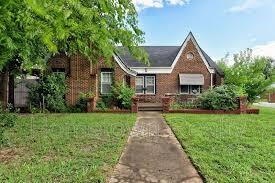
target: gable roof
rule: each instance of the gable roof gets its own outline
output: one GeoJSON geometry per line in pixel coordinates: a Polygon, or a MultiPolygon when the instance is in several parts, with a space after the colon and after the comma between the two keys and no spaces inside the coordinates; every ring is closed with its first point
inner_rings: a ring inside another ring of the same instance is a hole
{"type": "Polygon", "coordinates": [[[190,32],[181,46],[142,46],[148,54],[149,56],[150,66],[147,65],[139,61],[132,57],[128,50],[122,47],[118,47],[119,53],[117,54],[118,56],[125,65],[130,68],[136,70],[134,69],[149,68],[147,69],[153,68],[155,69],[160,68],[164,68],[170,70],[167,72],[171,72],[179,59],[189,40],[193,40],[192,41],[197,49],[203,60],[208,70],[213,73],[213,68],[219,75],[223,76],[224,74],[223,72],[213,60],[206,54],[204,50],[201,49],[193,35],[192,32],[190,32]]]}
{"type": "Polygon", "coordinates": [[[128,67],[170,67],[172,64],[178,53],[180,49],[180,46],[140,46],[148,53],[150,64],[150,66],[147,65],[139,61],[132,57],[128,50],[122,47],[120,47],[118,48],[120,52],[119,55],[120,57],[127,66],[128,64],[128,67]]]}

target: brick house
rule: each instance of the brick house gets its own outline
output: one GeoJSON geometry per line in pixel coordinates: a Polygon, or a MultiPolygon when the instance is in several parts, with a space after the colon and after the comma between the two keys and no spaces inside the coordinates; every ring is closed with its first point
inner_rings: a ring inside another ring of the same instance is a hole
{"type": "Polygon", "coordinates": [[[98,98],[109,93],[113,82],[121,82],[136,90],[136,95],[141,101],[145,102],[156,103],[161,101],[161,97],[168,95],[175,95],[180,96],[183,100],[191,97],[195,97],[201,92],[223,83],[223,79],[224,75],[221,69],[215,63],[201,48],[200,48],[191,31],[181,46],[145,46],[144,48],[149,54],[150,67],[136,60],[126,51],[114,55],[111,66],[107,66],[102,63],[93,64],[84,58],[78,55],[67,57],[63,54],[57,55],[49,60],[49,69],[53,72],[65,72],[68,77],[67,81],[69,88],[66,98],[69,105],[74,105],[78,101],[80,93],[93,92],[96,98],[98,98]]]}

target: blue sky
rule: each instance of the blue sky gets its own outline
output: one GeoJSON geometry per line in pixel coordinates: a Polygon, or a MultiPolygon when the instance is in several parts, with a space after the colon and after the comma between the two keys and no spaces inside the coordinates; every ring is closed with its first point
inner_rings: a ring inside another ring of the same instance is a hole
{"type": "Polygon", "coordinates": [[[139,21],[140,27],[145,33],[146,45],[179,45],[183,42],[189,31],[192,31],[201,47],[215,60],[221,58],[227,53],[236,53],[247,48],[253,48],[255,54],[260,55],[270,56],[275,58],[275,0],[133,0],[139,13],[139,21]]]}

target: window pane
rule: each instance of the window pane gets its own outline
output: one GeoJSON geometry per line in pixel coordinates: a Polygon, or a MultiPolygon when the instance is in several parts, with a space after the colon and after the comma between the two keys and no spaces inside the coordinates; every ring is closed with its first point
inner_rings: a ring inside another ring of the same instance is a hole
{"type": "Polygon", "coordinates": [[[154,77],[146,77],[146,85],[154,85],[154,77]]]}
{"type": "Polygon", "coordinates": [[[101,90],[102,94],[107,94],[111,92],[111,85],[109,84],[102,84],[102,89],[101,90]]]}
{"type": "Polygon", "coordinates": [[[146,93],[150,94],[154,94],[154,85],[152,86],[147,86],[147,88],[146,93]]]}
{"type": "Polygon", "coordinates": [[[143,77],[136,77],[136,85],[142,85],[143,87],[143,77]]]}
{"type": "Polygon", "coordinates": [[[199,94],[200,92],[200,85],[193,85],[191,86],[190,87],[190,93],[193,94],[199,94]]]}
{"type": "Polygon", "coordinates": [[[102,82],[107,83],[111,83],[111,73],[102,73],[102,82]]]}
{"type": "Polygon", "coordinates": [[[136,88],[136,93],[143,93],[143,86],[139,85],[137,85],[136,88]]]}
{"type": "Polygon", "coordinates": [[[189,93],[189,86],[187,85],[181,85],[181,93],[189,93]]]}

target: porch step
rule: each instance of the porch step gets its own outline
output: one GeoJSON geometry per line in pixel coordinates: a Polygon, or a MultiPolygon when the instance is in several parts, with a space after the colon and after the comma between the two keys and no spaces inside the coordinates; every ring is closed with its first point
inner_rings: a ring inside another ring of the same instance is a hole
{"type": "Polygon", "coordinates": [[[163,111],[163,108],[161,103],[139,103],[138,106],[138,111],[163,111]]]}

